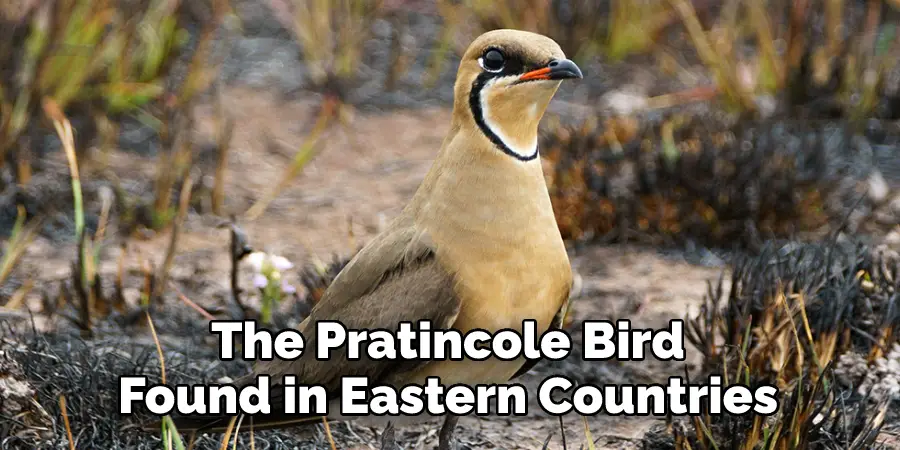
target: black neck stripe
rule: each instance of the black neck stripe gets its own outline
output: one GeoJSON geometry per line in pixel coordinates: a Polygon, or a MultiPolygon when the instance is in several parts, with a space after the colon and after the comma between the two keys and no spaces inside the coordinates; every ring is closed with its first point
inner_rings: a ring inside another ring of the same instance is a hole
{"type": "Polygon", "coordinates": [[[485,72],[479,75],[474,82],[469,95],[469,105],[475,122],[486,137],[502,151],[506,154],[524,162],[534,160],[538,155],[537,147],[532,155],[521,155],[515,152],[506,145],[503,141],[487,124],[484,118],[481,103],[481,93],[488,81],[497,75],[485,72]]]}

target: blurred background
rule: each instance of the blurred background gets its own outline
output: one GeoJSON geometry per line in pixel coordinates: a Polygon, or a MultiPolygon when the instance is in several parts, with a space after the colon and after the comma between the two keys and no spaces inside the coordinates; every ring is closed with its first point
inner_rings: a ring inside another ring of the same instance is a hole
{"type": "MultiPolygon", "coordinates": [[[[628,318],[645,326],[664,326],[672,317],[691,320],[692,376],[724,371],[752,383],[772,382],[793,395],[781,420],[752,417],[666,422],[651,433],[660,420],[599,417],[565,426],[537,412],[516,425],[476,418],[461,439],[472,448],[563,448],[562,435],[573,445],[621,448],[867,448],[896,445],[900,406],[900,346],[900,308],[897,296],[900,225],[900,3],[895,0],[3,0],[0,4],[0,440],[2,448],[101,448],[175,448],[177,430],[149,436],[134,430],[135,419],[114,417],[117,376],[138,373],[161,379],[216,381],[240,376],[248,364],[220,365],[206,327],[211,318],[255,318],[277,328],[299,324],[346,261],[400,211],[423,179],[447,131],[459,54],[482,32],[497,28],[525,29],[549,35],[581,66],[586,78],[561,87],[541,127],[541,151],[553,206],[578,274],[570,327],[587,318],[628,318]]],[[[541,365],[525,381],[529,387],[550,371],[592,383],[655,381],[684,372],[660,362],[587,364],[573,359],[541,365]]],[[[299,437],[289,433],[258,434],[259,448],[329,448],[334,434],[338,448],[379,448],[373,432],[335,424],[327,432],[299,437]]],[[[406,449],[432,441],[427,427],[397,432],[406,449]]],[[[203,437],[194,448],[219,448],[219,437],[203,437]]]]}

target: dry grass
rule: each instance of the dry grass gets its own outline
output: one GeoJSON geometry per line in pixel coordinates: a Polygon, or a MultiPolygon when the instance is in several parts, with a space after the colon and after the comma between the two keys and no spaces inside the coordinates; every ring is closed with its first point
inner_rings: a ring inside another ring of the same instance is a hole
{"type": "Polygon", "coordinates": [[[94,287],[97,263],[84,230],[84,208],[81,185],[75,146],[74,132],[70,122],[63,113],[59,105],[51,99],[46,99],[43,106],[44,112],[52,121],[65,153],[71,177],[75,223],[75,241],[79,243],[72,283],[76,291],[79,301],[78,309],[79,315],[76,322],[85,334],[90,334],[92,329],[93,312],[97,306],[97,291],[94,287]]]}
{"type": "Polygon", "coordinates": [[[34,7],[18,17],[12,24],[27,28],[28,32],[23,34],[15,27],[4,27],[0,57],[6,66],[15,68],[13,77],[0,79],[0,136],[0,154],[5,154],[33,121],[36,108],[44,99],[52,99],[62,111],[90,108],[99,103],[109,113],[136,111],[164,94],[163,78],[175,51],[186,39],[177,26],[179,2],[150,1],[137,10],[127,10],[120,4],[103,1],[80,0],[67,2],[35,2],[34,7]]]}
{"type": "Polygon", "coordinates": [[[363,45],[370,35],[372,23],[382,12],[382,1],[356,0],[347,0],[335,2],[323,0],[268,0],[276,17],[285,27],[293,33],[301,47],[304,60],[308,65],[313,87],[323,89],[332,94],[341,95],[344,89],[354,82],[359,65],[362,60],[363,45]]]}
{"type": "Polygon", "coordinates": [[[672,9],[664,0],[642,0],[638,1],[614,0],[612,4],[612,11],[609,21],[609,30],[607,38],[605,56],[613,61],[617,61],[635,53],[643,53],[655,48],[661,32],[675,21],[676,17],[672,9]]]}
{"type": "Polygon", "coordinates": [[[65,396],[60,394],[59,401],[59,406],[62,417],[67,438],[68,444],[70,450],[75,450],[75,446],[73,437],[68,417],[66,406],[65,396]]]}
{"type": "Polygon", "coordinates": [[[752,386],[764,383],[774,385],[781,391],[780,408],[773,418],[751,414],[739,417],[704,415],[690,420],[689,431],[679,425],[671,428],[677,448],[798,449],[833,448],[872,449],[889,413],[891,397],[862,397],[839,381],[835,369],[839,357],[850,352],[869,354],[873,348],[889,348],[897,338],[900,322],[896,300],[894,278],[900,271],[900,259],[897,255],[869,249],[811,245],[792,250],[770,247],[758,257],[742,259],[735,267],[730,290],[725,292],[721,281],[711,288],[699,315],[688,318],[688,339],[703,353],[707,373],[723,374],[725,385],[736,383],[752,386]],[[895,336],[888,340],[868,340],[872,336],[895,336]]]}
{"type": "MultiPolygon", "coordinates": [[[[162,417],[161,424],[161,440],[165,450],[185,450],[183,439],[169,415],[162,417]]],[[[156,348],[159,364],[162,384],[166,384],[166,370],[164,353],[149,311],[145,312],[147,324],[156,348]]]]}
{"type": "MultiPolygon", "coordinates": [[[[71,145],[78,150],[77,159],[83,159],[91,142],[100,139],[101,157],[98,163],[101,169],[118,136],[118,122],[125,117],[134,117],[146,126],[156,128],[164,142],[171,134],[169,121],[175,111],[187,110],[196,96],[204,91],[216,76],[219,64],[212,53],[214,35],[232,13],[226,0],[208,0],[194,6],[208,8],[209,16],[201,19],[202,23],[193,39],[184,28],[189,20],[188,3],[183,1],[153,0],[148,2],[75,0],[54,2],[17,2],[28,7],[8,15],[0,28],[0,66],[7,70],[0,72],[0,168],[11,159],[18,184],[25,186],[32,180],[33,150],[31,146],[43,132],[45,105],[52,105],[55,121],[64,116],[77,125],[71,145]],[[173,78],[175,60],[185,60],[187,68],[173,78]]],[[[160,152],[160,171],[151,217],[145,224],[153,229],[167,226],[172,216],[167,188],[171,188],[187,161],[184,153],[160,152]]],[[[124,216],[136,216],[135,212],[123,211],[124,216]]],[[[73,155],[66,154],[72,168],[73,155]]],[[[83,229],[83,220],[75,225],[83,229]]]]}
{"type": "Polygon", "coordinates": [[[314,125],[304,142],[300,145],[290,164],[284,171],[276,185],[246,211],[245,218],[252,221],[258,218],[263,214],[270,204],[294,179],[314,157],[320,149],[319,141],[323,135],[329,128],[332,122],[340,113],[340,109],[346,107],[333,97],[326,97],[322,104],[314,125]]]}
{"type": "Polygon", "coordinates": [[[777,0],[768,8],[763,2],[732,0],[723,3],[719,16],[709,30],[704,29],[691,3],[686,0],[669,0],[684,24],[699,56],[710,71],[727,105],[745,112],[767,115],[772,113],[761,108],[759,98],[768,96],[785,100],[787,109],[809,101],[828,100],[829,106],[843,116],[858,121],[872,116],[876,112],[887,74],[893,69],[900,54],[900,43],[893,23],[882,20],[882,1],[868,1],[861,7],[858,2],[827,0],[821,14],[809,0],[777,0]],[[821,18],[824,23],[822,34],[813,31],[815,18],[821,18]],[[747,57],[744,45],[751,43],[755,50],[747,57]],[[859,18],[861,8],[865,12],[859,18]]]}
{"type": "MultiPolygon", "coordinates": [[[[627,39],[620,30],[613,29],[618,18],[608,15],[609,2],[585,0],[572,0],[563,4],[546,0],[533,0],[519,1],[507,0],[497,1],[475,0],[464,0],[455,8],[450,5],[441,5],[441,12],[445,19],[445,24],[452,32],[445,36],[448,43],[451,35],[459,31],[462,25],[474,23],[478,32],[501,28],[511,28],[532,31],[547,35],[556,40],[568,55],[578,61],[583,62],[600,55],[612,47],[619,56],[626,51],[622,42],[627,39]],[[605,31],[610,28],[609,44],[607,46],[605,31]]],[[[615,1],[613,9],[634,11],[649,2],[639,2],[615,1]]],[[[637,50],[641,45],[633,45],[630,50],[637,50]]],[[[648,21],[639,25],[650,25],[648,21]]]]}
{"type": "MultiPolygon", "coordinates": [[[[318,141],[336,120],[347,126],[352,116],[352,108],[348,101],[350,90],[358,83],[359,67],[363,60],[364,45],[371,35],[374,22],[386,14],[381,0],[347,0],[338,2],[326,0],[267,0],[279,23],[291,32],[300,46],[303,58],[309,73],[309,89],[323,93],[324,97],[311,131],[295,153],[292,163],[285,169],[276,185],[252,206],[244,215],[249,220],[255,220],[263,214],[268,206],[317,154],[320,147],[318,141]]],[[[396,57],[394,67],[401,60],[396,57]]]]}
{"type": "Polygon", "coordinates": [[[331,450],[337,450],[337,447],[333,438],[330,427],[327,417],[323,417],[323,423],[325,430],[326,435],[331,448],[331,450]]]}
{"type": "Polygon", "coordinates": [[[2,260],[0,260],[0,284],[2,284],[10,275],[19,260],[23,255],[29,244],[36,236],[39,224],[36,219],[26,224],[26,214],[23,206],[18,206],[17,211],[17,218],[9,237],[4,246],[2,260]]]}

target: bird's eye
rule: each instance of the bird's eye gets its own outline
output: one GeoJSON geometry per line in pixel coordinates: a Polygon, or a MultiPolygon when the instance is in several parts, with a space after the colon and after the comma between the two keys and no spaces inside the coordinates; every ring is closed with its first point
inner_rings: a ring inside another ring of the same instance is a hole
{"type": "Polygon", "coordinates": [[[490,72],[499,72],[504,69],[505,59],[503,53],[496,49],[489,49],[479,60],[481,67],[490,72]]]}

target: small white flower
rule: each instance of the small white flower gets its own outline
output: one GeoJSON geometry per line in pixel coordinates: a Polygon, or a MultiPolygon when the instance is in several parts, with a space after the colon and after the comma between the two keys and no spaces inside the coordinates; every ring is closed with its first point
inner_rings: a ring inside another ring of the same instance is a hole
{"type": "Polygon", "coordinates": [[[253,252],[246,257],[247,264],[253,268],[253,284],[260,292],[262,296],[262,319],[266,324],[271,322],[273,308],[287,295],[295,294],[297,289],[285,280],[282,273],[294,267],[289,260],[281,256],[259,252],[253,252]]]}
{"type": "Polygon", "coordinates": [[[246,257],[246,261],[251,267],[255,273],[261,273],[267,275],[272,272],[281,272],[292,269],[295,266],[286,258],[278,255],[270,254],[260,251],[253,252],[246,257]]]}
{"type": "Polygon", "coordinates": [[[270,261],[273,266],[277,271],[281,272],[292,269],[294,266],[289,260],[281,256],[275,255],[270,255],[270,261]]]}
{"type": "Polygon", "coordinates": [[[263,267],[265,262],[267,258],[267,254],[260,251],[256,251],[246,256],[246,260],[249,265],[253,268],[254,272],[259,273],[263,272],[263,267]]]}

